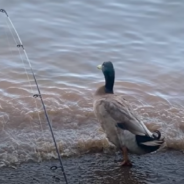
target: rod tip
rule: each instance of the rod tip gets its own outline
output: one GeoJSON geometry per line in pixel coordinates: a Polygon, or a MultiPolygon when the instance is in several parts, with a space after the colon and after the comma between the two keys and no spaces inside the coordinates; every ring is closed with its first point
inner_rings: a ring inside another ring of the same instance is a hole
{"type": "Polygon", "coordinates": [[[7,16],[8,18],[8,16],[7,12],[3,9],[0,9],[0,12],[5,13],[7,16]]]}

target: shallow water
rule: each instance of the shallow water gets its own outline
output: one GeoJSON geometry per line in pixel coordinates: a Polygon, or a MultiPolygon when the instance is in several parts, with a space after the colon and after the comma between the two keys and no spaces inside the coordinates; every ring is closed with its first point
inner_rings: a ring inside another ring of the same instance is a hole
{"type": "MultiPolygon", "coordinates": [[[[184,112],[183,108],[184,102],[184,76],[183,69],[184,47],[183,38],[184,2],[179,1],[147,0],[124,0],[120,2],[115,0],[87,2],[83,0],[51,2],[47,0],[43,2],[31,1],[8,1],[2,0],[0,8],[6,9],[16,28],[23,42],[35,72],[53,127],[61,153],[66,156],[97,150],[101,150],[109,147],[109,143],[106,138],[93,114],[92,107],[92,99],[95,89],[102,84],[104,80],[101,72],[96,69],[97,65],[108,60],[112,61],[116,70],[116,77],[115,92],[124,94],[140,117],[150,128],[158,127],[165,136],[167,147],[179,150],[184,150],[184,112]]],[[[5,15],[0,13],[0,64],[1,68],[0,79],[0,162],[0,166],[31,160],[38,161],[56,157],[50,133],[44,117],[43,111],[39,99],[33,98],[33,94],[37,93],[29,68],[24,56],[20,55],[11,33],[11,29],[5,15]]]]}

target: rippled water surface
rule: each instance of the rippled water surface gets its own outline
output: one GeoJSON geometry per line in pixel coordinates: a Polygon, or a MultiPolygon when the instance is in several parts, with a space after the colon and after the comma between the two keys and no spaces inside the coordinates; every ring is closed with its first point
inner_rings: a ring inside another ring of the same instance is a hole
{"type": "MultiPolygon", "coordinates": [[[[110,146],[106,138],[93,114],[92,107],[92,97],[97,87],[103,84],[104,80],[101,72],[97,70],[96,65],[109,60],[113,62],[116,72],[115,92],[124,94],[140,117],[148,126],[160,128],[166,139],[166,146],[170,148],[184,150],[184,112],[183,108],[184,102],[184,60],[184,30],[184,2],[171,0],[124,0],[120,1],[114,0],[86,1],[82,0],[54,1],[9,1],[1,0],[0,8],[6,9],[23,42],[35,72],[53,127],[60,150],[66,156],[95,150],[100,150],[110,146]]],[[[18,41],[4,13],[0,13],[0,65],[1,69],[0,76],[0,166],[24,161],[33,160],[37,161],[56,157],[50,133],[44,117],[39,98],[33,98],[33,94],[37,93],[30,70],[22,51],[17,48],[18,41]]]]}

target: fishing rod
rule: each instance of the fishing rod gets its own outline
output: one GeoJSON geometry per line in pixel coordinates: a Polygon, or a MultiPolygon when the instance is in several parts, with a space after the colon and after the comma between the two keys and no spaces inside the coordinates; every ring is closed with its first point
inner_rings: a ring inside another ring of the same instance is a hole
{"type": "MultiPolygon", "coordinates": [[[[32,67],[31,63],[29,59],[26,51],[21,40],[17,31],[15,28],[15,27],[8,14],[4,9],[0,9],[0,13],[1,12],[5,14],[6,14],[8,20],[16,34],[17,37],[19,41],[19,44],[17,44],[17,47],[22,48],[23,51],[26,57],[26,59],[29,65],[34,81],[35,82],[38,93],[39,94],[34,94],[33,97],[38,98],[36,97],[40,97],[41,102],[43,107],[44,112],[48,125],[49,126],[52,137],[54,144],[58,157],[60,164],[61,170],[63,174],[66,184],[68,184],[67,176],[66,175],[62,161],[61,155],[60,155],[58,147],[54,134],[50,120],[44,103],[41,92],[39,86],[37,82],[36,75],[35,77],[34,71],[32,67]]],[[[57,166],[52,166],[54,167],[58,168],[57,167],[57,166]]],[[[52,167],[50,168],[53,169],[52,167]]]]}

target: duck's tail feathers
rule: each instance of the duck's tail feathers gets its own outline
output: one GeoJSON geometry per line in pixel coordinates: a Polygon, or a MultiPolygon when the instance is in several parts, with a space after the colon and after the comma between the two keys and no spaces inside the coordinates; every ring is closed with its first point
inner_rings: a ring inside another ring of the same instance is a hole
{"type": "Polygon", "coordinates": [[[154,131],[152,135],[154,136],[151,137],[146,135],[144,136],[136,135],[136,141],[139,147],[140,147],[146,151],[148,152],[152,152],[155,151],[160,148],[160,147],[164,142],[164,138],[161,138],[161,134],[160,131],[156,130],[157,131],[154,131]]]}

